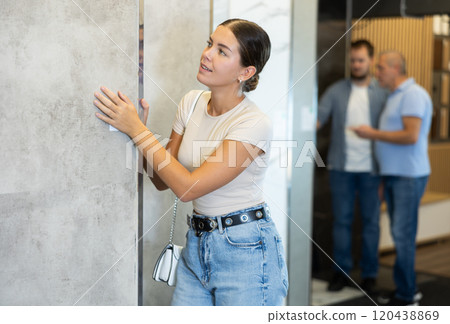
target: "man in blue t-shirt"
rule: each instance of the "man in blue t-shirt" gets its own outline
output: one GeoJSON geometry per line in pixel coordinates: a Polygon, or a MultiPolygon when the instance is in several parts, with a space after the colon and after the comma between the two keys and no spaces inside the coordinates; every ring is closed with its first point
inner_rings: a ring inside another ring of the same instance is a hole
{"type": "Polygon", "coordinates": [[[430,173],[430,166],[428,156],[428,134],[430,129],[432,110],[432,103],[429,94],[411,78],[406,77],[406,66],[404,57],[399,52],[393,51],[381,53],[377,67],[377,76],[380,85],[387,88],[391,91],[380,119],[378,130],[366,125],[352,129],[361,137],[376,140],[376,154],[380,167],[380,173],[383,177],[384,187],[384,194],[388,208],[391,231],[396,251],[396,261],[394,267],[394,281],[396,285],[396,290],[387,296],[380,296],[379,302],[391,305],[417,305],[420,294],[416,289],[416,281],[414,268],[415,258],[415,244],[418,220],[418,210],[430,173]]]}

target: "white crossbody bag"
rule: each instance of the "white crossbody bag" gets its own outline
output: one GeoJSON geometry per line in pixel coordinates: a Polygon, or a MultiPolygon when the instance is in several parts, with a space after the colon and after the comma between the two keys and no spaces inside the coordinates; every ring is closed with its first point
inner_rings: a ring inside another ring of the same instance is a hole
{"type": "MultiPolygon", "coordinates": [[[[180,259],[183,248],[182,246],[176,245],[173,242],[173,237],[175,229],[177,209],[178,197],[175,198],[173,211],[172,220],[169,239],[169,243],[165,247],[159,257],[155,265],[153,273],[153,278],[155,281],[166,282],[170,286],[176,286],[176,274],[178,263],[180,259]]],[[[198,94],[195,99],[188,116],[186,123],[186,127],[198,101],[200,97],[204,91],[198,94]]]]}

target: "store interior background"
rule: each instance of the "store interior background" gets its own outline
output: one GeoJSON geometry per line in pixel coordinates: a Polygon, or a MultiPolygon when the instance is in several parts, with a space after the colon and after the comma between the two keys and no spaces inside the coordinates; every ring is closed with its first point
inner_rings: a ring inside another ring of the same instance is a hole
{"type": "MultiPolygon", "coordinates": [[[[423,2],[414,5],[416,13],[402,18],[399,5],[401,1],[391,1],[390,8],[376,7],[361,21],[354,11],[351,23],[347,18],[349,1],[336,1],[320,0],[319,4],[318,41],[318,57],[325,53],[348,28],[349,23],[353,26],[348,41],[364,38],[372,42],[375,48],[375,56],[382,51],[393,49],[401,51],[406,57],[408,74],[428,91],[433,101],[433,119],[429,145],[429,154],[432,172],[420,209],[417,242],[418,249],[416,267],[418,274],[419,289],[424,290],[424,298],[420,305],[449,305],[450,270],[450,171],[448,167],[450,159],[449,116],[450,73],[449,48],[450,44],[448,15],[431,15],[417,14],[420,9],[425,13],[429,10],[440,11],[436,7],[430,8],[423,2]]],[[[342,292],[332,293],[326,291],[327,282],[331,277],[332,261],[319,249],[313,246],[312,273],[312,296],[311,303],[317,305],[329,304],[344,305],[373,305],[371,301],[355,288],[345,288],[342,292]]],[[[320,247],[331,256],[332,246],[332,226],[331,195],[329,187],[327,170],[316,168],[314,182],[313,237],[320,247]]],[[[318,66],[318,89],[319,97],[330,84],[346,76],[346,41],[339,41],[318,66]]],[[[381,231],[380,242],[380,274],[378,280],[379,289],[390,290],[394,288],[391,268],[394,263],[393,243],[390,236],[388,216],[383,204],[380,222],[381,231]]],[[[351,275],[359,283],[358,261],[361,251],[361,224],[358,215],[358,205],[354,205],[356,210],[353,234],[354,243],[352,251],[355,261],[355,270],[351,275]]],[[[330,122],[317,133],[317,146],[322,157],[326,158],[330,135],[330,122]]],[[[375,2],[359,1],[368,7],[375,2]]],[[[359,12],[364,12],[363,8],[358,8],[359,12]]]]}

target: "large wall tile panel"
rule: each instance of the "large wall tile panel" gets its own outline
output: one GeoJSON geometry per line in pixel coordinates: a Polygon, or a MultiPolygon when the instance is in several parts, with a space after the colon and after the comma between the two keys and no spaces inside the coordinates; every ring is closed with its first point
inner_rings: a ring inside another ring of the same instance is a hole
{"type": "Polygon", "coordinates": [[[268,33],[271,41],[271,53],[270,58],[260,75],[260,79],[257,89],[247,94],[272,120],[274,130],[271,155],[262,190],[266,201],[270,207],[272,215],[284,242],[287,243],[287,228],[289,223],[288,198],[288,158],[287,154],[289,146],[294,144],[287,142],[289,138],[289,84],[291,37],[291,1],[287,0],[276,1],[264,0],[249,0],[244,3],[237,0],[229,0],[228,9],[229,18],[241,18],[256,22],[268,33]]]}
{"type": "Polygon", "coordinates": [[[241,18],[256,22],[268,33],[272,45],[270,58],[261,74],[257,89],[247,94],[272,120],[274,130],[270,162],[266,173],[263,191],[265,199],[269,206],[278,230],[287,249],[287,233],[289,224],[288,195],[288,150],[293,143],[289,141],[289,123],[288,119],[289,113],[289,83],[291,40],[291,1],[287,0],[278,1],[260,0],[248,0],[244,2],[235,0],[214,0],[214,27],[229,18],[241,18]]]}
{"type": "Polygon", "coordinates": [[[0,136],[1,140],[0,173],[0,305],[74,305],[137,305],[137,174],[126,167],[126,150],[127,136],[118,132],[110,132],[109,127],[94,117],[93,92],[103,85],[122,90],[133,100],[137,99],[138,30],[138,1],[101,0],[49,1],[2,0],[0,15],[0,95],[0,136]]]}
{"type": "MultiPolygon", "coordinates": [[[[205,46],[210,33],[210,0],[203,0],[194,2],[177,0],[154,0],[145,2],[144,13],[144,94],[150,105],[150,116],[147,124],[150,130],[165,137],[169,137],[178,104],[184,94],[193,89],[205,89],[196,79],[201,54],[205,46]]],[[[162,249],[168,240],[174,195],[171,191],[158,192],[145,175],[144,190],[144,225],[143,280],[143,305],[169,305],[173,290],[163,283],[154,282],[151,277],[154,265],[162,249]]],[[[192,208],[191,203],[184,204],[180,203],[175,240],[176,244],[185,244],[184,234],[187,230],[186,221],[186,212],[192,208]]]]}

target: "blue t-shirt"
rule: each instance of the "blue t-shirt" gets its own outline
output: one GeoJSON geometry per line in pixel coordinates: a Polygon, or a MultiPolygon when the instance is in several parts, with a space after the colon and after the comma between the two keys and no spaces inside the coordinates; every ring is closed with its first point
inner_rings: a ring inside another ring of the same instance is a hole
{"type": "Polygon", "coordinates": [[[376,141],[375,146],[377,158],[380,166],[380,175],[389,175],[411,177],[418,177],[425,176],[430,174],[430,166],[428,156],[428,134],[430,129],[432,110],[432,103],[429,95],[424,88],[415,83],[414,78],[410,78],[405,81],[395,90],[389,96],[385,108],[380,118],[379,129],[386,131],[396,131],[404,129],[402,117],[417,117],[422,119],[419,137],[416,143],[407,145],[401,144],[396,144],[380,141],[376,141]]]}

